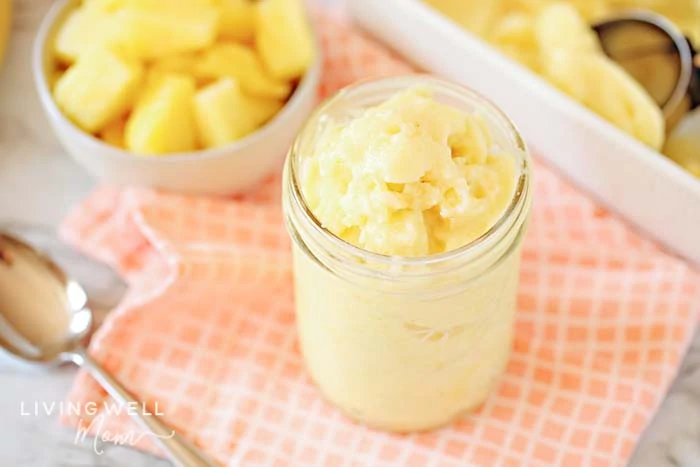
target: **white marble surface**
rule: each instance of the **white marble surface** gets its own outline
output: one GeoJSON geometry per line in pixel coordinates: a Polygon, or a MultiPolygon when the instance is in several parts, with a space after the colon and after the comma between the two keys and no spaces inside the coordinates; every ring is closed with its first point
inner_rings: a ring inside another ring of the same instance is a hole
{"type": "MultiPolygon", "coordinates": [[[[51,0],[15,0],[14,29],[9,56],[0,72],[0,223],[10,220],[20,220],[54,228],[72,205],[83,197],[95,183],[64,154],[44,118],[33,88],[30,66],[32,38],[42,14],[50,4],[51,0]]],[[[81,466],[164,466],[169,464],[131,449],[107,446],[102,456],[95,455],[90,442],[74,444],[74,433],[50,417],[22,416],[19,404],[36,401],[61,401],[65,397],[76,370],[64,368],[49,372],[19,366],[4,359],[0,360],[0,466],[76,467],[81,466]]],[[[678,379],[656,418],[641,441],[631,465],[635,467],[700,467],[700,336],[688,356],[678,379]]]]}

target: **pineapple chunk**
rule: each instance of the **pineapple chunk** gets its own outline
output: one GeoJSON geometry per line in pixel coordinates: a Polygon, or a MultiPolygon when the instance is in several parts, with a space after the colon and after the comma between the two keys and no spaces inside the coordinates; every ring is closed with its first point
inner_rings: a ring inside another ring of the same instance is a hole
{"type": "Polygon", "coordinates": [[[155,9],[128,7],[121,9],[114,14],[119,26],[116,41],[123,49],[126,54],[137,59],[150,60],[186,52],[201,50],[213,44],[217,33],[218,23],[218,11],[213,7],[201,6],[194,9],[183,4],[181,8],[164,9],[155,9]]]}
{"type": "Polygon", "coordinates": [[[125,133],[126,146],[129,150],[139,154],[158,154],[190,151],[196,149],[196,134],[193,110],[193,100],[195,93],[195,83],[191,77],[175,74],[151,75],[147,88],[137,103],[133,113],[126,124],[125,133]]]}
{"type": "Polygon", "coordinates": [[[57,58],[64,63],[74,63],[82,53],[92,48],[109,43],[115,33],[115,25],[113,17],[103,11],[87,8],[78,8],[70,14],[58,31],[53,44],[53,48],[57,58]]]}
{"type": "Polygon", "coordinates": [[[125,125],[126,121],[122,118],[119,118],[106,126],[98,135],[103,141],[113,146],[120,148],[125,148],[125,141],[124,137],[125,125]]]}
{"type": "Polygon", "coordinates": [[[224,78],[215,83],[204,88],[195,95],[195,115],[201,141],[206,148],[218,147],[235,141],[254,131],[262,123],[270,117],[275,108],[269,100],[261,105],[253,98],[248,97],[243,94],[237,81],[228,78],[224,78]]]}
{"type": "Polygon", "coordinates": [[[235,43],[219,43],[204,52],[194,69],[195,75],[201,79],[207,79],[232,78],[238,81],[245,92],[256,96],[283,99],[287,97],[291,90],[291,86],[288,82],[280,81],[269,76],[253,50],[243,45],[235,43]]]}
{"type": "Polygon", "coordinates": [[[207,6],[211,6],[216,4],[219,0],[88,0],[84,3],[86,7],[99,9],[105,11],[114,11],[126,7],[131,7],[151,9],[161,9],[166,10],[196,7],[207,6]]]}
{"type": "Polygon", "coordinates": [[[73,67],[67,70],[56,84],[54,91],[55,100],[64,113],[85,131],[92,133],[99,131],[108,123],[126,112],[133,103],[143,76],[142,65],[126,61],[107,49],[94,48],[82,55],[73,67]]]}
{"type": "Polygon", "coordinates": [[[176,54],[174,55],[170,55],[153,61],[151,67],[154,72],[163,73],[172,73],[191,74],[196,64],[196,56],[193,54],[176,54]]]}
{"type": "Polygon", "coordinates": [[[219,0],[219,7],[221,15],[219,30],[220,37],[243,41],[251,41],[254,36],[255,7],[249,0],[219,0]]]}
{"type": "Polygon", "coordinates": [[[86,0],[83,4],[83,8],[88,9],[105,12],[112,12],[124,6],[124,0],[86,0]]]}
{"type": "Polygon", "coordinates": [[[251,119],[257,128],[263,125],[273,118],[284,106],[284,102],[278,100],[266,98],[251,98],[246,98],[248,111],[251,119]]]}
{"type": "Polygon", "coordinates": [[[48,73],[48,81],[49,89],[53,90],[55,87],[57,82],[58,82],[65,72],[65,70],[58,68],[53,70],[48,73]]]}
{"type": "Polygon", "coordinates": [[[314,41],[302,0],[262,0],[257,3],[256,28],[256,43],[263,62],[272,75],[279,79],[290,80],[302,76],[312,63],[315,55],[314,41]]]}

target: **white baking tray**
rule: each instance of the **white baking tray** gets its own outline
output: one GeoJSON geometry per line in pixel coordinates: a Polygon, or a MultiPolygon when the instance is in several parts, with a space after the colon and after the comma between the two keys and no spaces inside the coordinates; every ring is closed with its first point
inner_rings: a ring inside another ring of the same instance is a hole
{"type": "Polygon", "coordinates": [[[535,154],[554,166],[612,210],[617,212],[671,250],[700,266],[700,181],[660,154],[640,143],[557,90],[530,71],[500,54],[497,50],[466,31],[435,10],[417,0],[349,0],[347,4],[349,13],[359,25],[421,68],[475,89],[495,102],[514,120],[535,154]]]}

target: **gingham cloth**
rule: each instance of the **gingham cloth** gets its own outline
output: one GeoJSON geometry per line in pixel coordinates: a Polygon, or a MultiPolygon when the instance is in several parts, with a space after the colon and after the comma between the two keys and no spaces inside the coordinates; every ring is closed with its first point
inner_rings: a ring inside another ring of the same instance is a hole
{"type": "MultiPolygon", "coordinates": [[[[401,436],[375,431],[349,421],[323,399],[306,374],[298,348],[294,319],[289,241],[282,223],[279,176],[274,177],[252,194],[232,200],[186,197],[135,189],[100,189],[80,205],[64,224],[61,234],[77,247],[117,268],[131,284],[130,293],[96,333],[90,346],[91,354],[143,401],[157,402],[167,422],[225,465],[326,466],[538,466],[614,466],[626,464],[643,429],[651,419],[677,371],[694,329],[698,313],[699,278],[685,262],[669,255],[600,208],[541,163],[536,163],[534,217],[525,243],[513,354],[502,382],[481,410],[435,432],[401,436]]],[[[407,65],[335,18],[318,21],[325,54],[322,96],[358,79],[411,71],[407,65]]],[[[71,402],[105,401],[105,393],[84,373],[79,374],[70,397],[71,402]]],[[[103,429],[119,433],[136,428],[126,416],[109,416],[103,429]]],[[[153,449],[146,440],[138,446],[153,449]]]]}

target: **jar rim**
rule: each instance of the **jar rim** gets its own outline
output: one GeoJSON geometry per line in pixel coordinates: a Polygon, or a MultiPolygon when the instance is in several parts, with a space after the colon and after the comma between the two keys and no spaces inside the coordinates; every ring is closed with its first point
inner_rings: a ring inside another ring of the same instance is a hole
{"type": "Polygon", "coordinates": [[[344,88],[322,102],[315,110],[301,129],[290,150],[288,158],[289,182],[293,201],[309,221],[310,226],[315,233],[326,237],[333,247],[349,255],[362,257],[376,264],[381,264],[392,267],[401,266],[411,267],[437,264],[463,257],[478,259],[482,254],[472,254],[491,239],[506,236],[511,229],[515,227],[521,212],[525,209],[531,190],[531,162],[527,146],[515,124],[500,108],[489,99],[476,91],[461,85],[425,74],[411,74],[386,78],[362,80],[344,88]],[[431,255],[411,257],[386,255],[361,248],[343,239],[325,227],[309,208],[300,185],[298,164],[300,147],[311,126],[323,116],[331,106],[344,99],[350,100],[365,91],[383,87],[393,92],[415,86],[423,86],[432,91],[447,92],[463,99],[471,99],[491,113],[503,124],[509,138],[518,150],[521,157],[516,162],[521,170],[517,181],[512,199],[499,218],[489,229],[476,239],[458,248],[431,255]]]}

